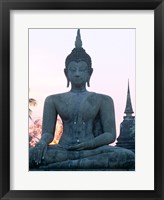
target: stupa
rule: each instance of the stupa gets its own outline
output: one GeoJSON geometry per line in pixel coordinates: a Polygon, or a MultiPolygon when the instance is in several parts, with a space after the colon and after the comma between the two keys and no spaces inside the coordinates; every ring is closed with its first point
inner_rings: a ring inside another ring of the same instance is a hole
{"type": "Polygon", "coordinates": [[[123,121],[120,125],[120,134],[117,140],[116,146],[121,147],[132,150],[134,153],[135,151],[135,116],[133,116],[133,110],[131,100],[129,85],[129,80],[128,82],[128,86],[127,97],[125,111],[125,115],[123,121]]]}

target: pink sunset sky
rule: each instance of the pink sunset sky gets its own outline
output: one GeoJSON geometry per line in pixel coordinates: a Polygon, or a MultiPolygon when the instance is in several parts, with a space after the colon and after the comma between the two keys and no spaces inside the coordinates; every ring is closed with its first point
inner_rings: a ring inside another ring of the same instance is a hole
{"type": "MultiPolygon", "coordinates": [[[[114,102],[117,133],[119,136],[120,128],[120,124],[123,119],[125,108],[127,95],[128,79],[129,81],[132,104],[135,116],[135,42],[135,29],[81,29],[81,38],[83,43],[83,47],[91,57],[92,61],[92,66],[94,70],[90,82],[90,86],[87,90],[108,95],[112,97],[114,102]]],[[[75,40],[77,32],[77,29],[29,29],[29,97],[36,99],[38,104],[33,110],[33,118],[35,119],[42,118],[44,101],[47,95],[65,92],[69,91],[71,89],[66,87],[67,82],[64,73],[65,59],[71,52],[74,47],[75,40]]]]}

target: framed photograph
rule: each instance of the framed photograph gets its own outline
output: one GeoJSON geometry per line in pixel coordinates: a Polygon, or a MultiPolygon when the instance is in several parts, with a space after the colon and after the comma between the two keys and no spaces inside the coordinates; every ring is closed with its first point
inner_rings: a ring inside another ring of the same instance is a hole
{"type": "Polygon", "coordinates": [[[86,1],[67,2],[52,0],[48,1],[34,0],[12,1],[2,1],[0,5],[2,16],[0,20],[1,28],[1,79],[1,128],[1,155],[0,170],[1,182],[0,198],[5,199],[66,199],[70,198],[81,199],[112,199],[116,198],[145,199],[163,199],[163,160],[162,156],[163,152],[162,98],[163,31],[163,1],[150,1],[142,2],[134,1],[86,1]]]}

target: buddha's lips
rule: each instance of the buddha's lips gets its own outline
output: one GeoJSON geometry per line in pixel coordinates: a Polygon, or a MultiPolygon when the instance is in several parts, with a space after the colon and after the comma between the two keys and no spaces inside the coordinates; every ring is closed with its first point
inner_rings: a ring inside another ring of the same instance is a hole
{"type": "Polygon", "coordinates": [[[73,79],[77,80],[81,80],[79,81],[83,80],[79,77],[76,77],[73,79]]]}

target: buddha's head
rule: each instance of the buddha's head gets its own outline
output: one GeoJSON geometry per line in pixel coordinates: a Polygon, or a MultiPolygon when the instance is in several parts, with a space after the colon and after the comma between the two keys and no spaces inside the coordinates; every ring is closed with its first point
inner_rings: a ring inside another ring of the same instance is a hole
{"type": "Polygon", "coordinates": [[[88,55],[82,47],[82,43],[80,34],[80,30],[78,29],[75,43],[75,47],[72,51],[71,54],[68,55],[65,62],[65,66],[66,66],[64,70],[67,80],[67,87],[69,87],[69,82],[71,82],[73,84],[86,84],[87,82],[88,88],[90,85],[90,78],[92,74],[93,70],[92,66],[91,68],[92,62],[90,56],[88,55]]]}

